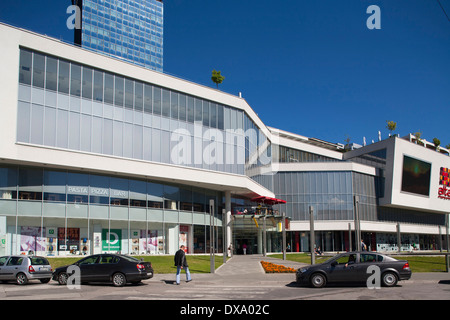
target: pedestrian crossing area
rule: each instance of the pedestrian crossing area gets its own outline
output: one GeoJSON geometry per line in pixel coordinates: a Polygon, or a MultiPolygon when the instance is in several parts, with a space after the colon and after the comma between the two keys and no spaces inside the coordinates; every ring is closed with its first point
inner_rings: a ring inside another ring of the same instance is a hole
{"type": "Polygon", "coordinates": [[[135,296],[130,296],[126,299],[135,299],[139,300],[146,299],[177,300],[181,299],[198,300],[247,300],[270,299],[270,293],[278,287],[271,285],[258,285],[250,286],[222,285],[200,284],[195,284],[192,282],[188,284],[174,285],[168,285],[164,288],[157,288],[162,291],[156,292],[149,292],[135,296]]]}

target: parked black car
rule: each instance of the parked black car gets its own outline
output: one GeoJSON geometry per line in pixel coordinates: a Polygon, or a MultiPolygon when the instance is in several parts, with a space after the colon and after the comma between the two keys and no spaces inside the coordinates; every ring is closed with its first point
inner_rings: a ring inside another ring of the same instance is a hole
{"type": "MultiPolygon", "coordinates": [[[[113,285],[118,287],[129,283],[136,284],[142,281],[153,277],[153,269],[150,262],[144,262],[130,256],[114,254],[99,254],[86,257],[72,264],[80,268],[80,282],[112,282],[113,285]]],[[[52,279],[62,285],[66,285],[70,274],[67,273],[68,265],[54,270],[52,279]]]]}
{"type": "Polygon", "coordinates": [[[324,286],[328,283],[337,282],[356,282],[367,283],[368,278],[372,276],[373,271],[368,267],[373,266],[379,267],[379,271],[380,279],[379,283],[384,286],[391,287],[396,285],[398,281],[411,279],[411,272],[408,261],[402,260],[398,260],[388,256],[379,253],[362,251],[363,252],[348,252],[336,255],[323,263],[298,269],[296,273],[296,279],[299,284],[307,283],[314,287],[319,288],[324,286]]]}

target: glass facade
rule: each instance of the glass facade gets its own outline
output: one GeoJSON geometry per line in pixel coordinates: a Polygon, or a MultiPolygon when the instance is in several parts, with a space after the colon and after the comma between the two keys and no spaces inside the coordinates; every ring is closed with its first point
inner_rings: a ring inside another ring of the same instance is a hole
{"type": "Polygon", "coordinates": [[[20,53],[18,115],[17,141],[21,142],[106,155],[180,165],[217,171],[239,174],[245,174],[254,167],[271,164],[271,143],[245,112],[235,108],[180,92],[76,63],[30,51],[21,48],[20,53]]]}
{"type": "Polygon", "coordinates": [[[159,0],[83,0],[82,11],[82,35],[81,44],[83,48],[89,49],[122,59],[147,68],[162,72],[163,70],[163,2],[159,0]]]}
{"type": "Polygon", "coordinates": [[[209,201],[214,199],[214,209],[218,252],[222,251],[221,232],[222,193],[193,187],[159,183],[155,181],[132,179],[122,177],[63,170],[52,170],[34,167],[16,166],[0,166],[0,212],[7,220],[7,228],[10,235],[9,242],[13,252],[37,251],[42,254],[65,255],[71,253],[84,253],[90,253],[104,251],[116,251],[133,254],[163,254],[169,252],[169,241],[175,249],[182,242],[188,246],[192,245],[190,252],[205,253],[209,251],[209,232],[210,212],[209,201]],[[100,242],[103,238],[100,234],[105,230],[121,235],[120,249],[103,247],[100,242]]]}
{"type": "Polygon", "coordinates": [[[299,150],[294,149],[283,146],[279,146],[278,162],[282,163],[291,162],[330,162],[339,161],[339,160],[305,151],[299,150]]]}
{"type": "MultiPolygon", "coordinates": [[[[401,208],[393,208],[378,206],[378,199],[384,191],[384,177],[368,175],[350,171],[325,171],[321,172],[278,172],[274,177],[274,186],[276,196],[288,202],[274,207],[283,212],[294,221],[309,221],[309,206],[314,207],[314,218],[316,222],[345,220],[354,222],[354,195],[359,197],[358,207],[360,220],[365,221],[423,225],[445,225],[445,215],[409,210],[401,208]]],[[[351,244],[355,245],[355,239],[354,232],[342,231],[322,231],[318,230],[315,234],[315,245],[325,251],[339,251],[350,250],[351,244]]],[[[381,251],[397,251],[397,237],[396,233],[372,232],[362,232],[362,237],[370,250],[381,251]]],[[[442,243],[437,236],[427,235],[402,234],[402,250],[409,251],[416,249],[438,249],[442,243]]],[[[310,233],[305,231],[288,232],[288,243],[294,252],[309,251],[310,233]]]]}
{"type": "Polygon", "coordinates": [[[275,195],[279,198],[284,200],[288,203],[279,205],[278,211],[285,213],[294,220],[304,220],[309,221],[309,206],[314,206],[315,220],[349,220],[353,219],[353,201],[352,172],[278,172],[274,177],[275,195]]]}

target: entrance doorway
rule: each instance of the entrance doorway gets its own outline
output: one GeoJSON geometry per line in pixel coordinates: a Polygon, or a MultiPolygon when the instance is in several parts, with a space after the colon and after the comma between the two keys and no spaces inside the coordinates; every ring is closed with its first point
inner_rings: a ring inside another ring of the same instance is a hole
{"type": "Polygon", "coordinates": [[[249,230],[245,231],[241,230],[240,232],[234,234],[233,245],[235,255],[236,254],[257,254],[258,252],[258,241],[257,232],[253,232],[249,230]]]}

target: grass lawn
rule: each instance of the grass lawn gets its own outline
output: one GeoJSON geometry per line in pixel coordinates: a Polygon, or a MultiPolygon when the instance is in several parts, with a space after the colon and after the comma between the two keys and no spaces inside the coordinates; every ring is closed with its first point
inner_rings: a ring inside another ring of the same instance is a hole
{"type": "MultiPolygon", "coordinates": [[[[159,274],[168,273],[176,273],[176,268],[174,265],[174,255],[164,255],[162,256],[156,255],[154,256],[133,256],[139,259],[143,258],[145,262],[146,261],[151,262],[155,273],[159,274]]],[[[209,255],[187,255],[187,260],[189,267],[190,273],[210,273],[210,259],[209,255]]],[[[53,270],[61,266],[69,265],[83,258],[82,255],[78,257],[47,257],[51,265],[53,270]]],[[[223,256],[215,256],[215,268],[217,269],[223,262],[223,256]]]]}
{"type": "MultiPolygon", "coordinates": [[[[437,255],[433,256],[399,255],[395,255],[394,258],[401,260],[408,260],[412,272],[446,272],[445,257],[437,255]]],[[[311,258],[309,254],[303,253],[295,253],[291,254],[287,254],[285,258],[288,260],[311,264],[311,258]]],[[[331,256],[315,256],[315,263],[317,264],[325,261],[331,256]]],[[[282,254],[275,254],[269,256],[272,257],[281,259],[283,258],[282,254]]]]}

